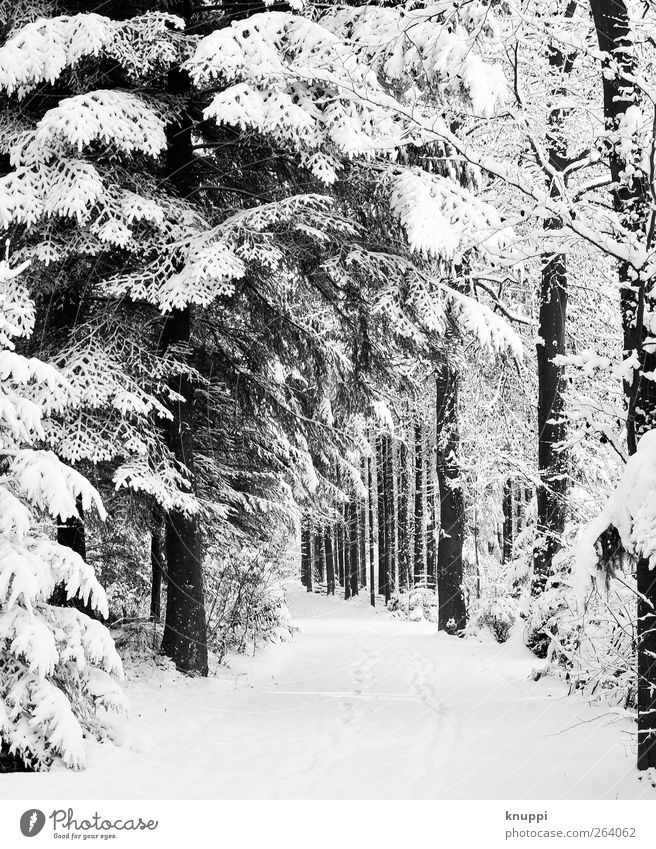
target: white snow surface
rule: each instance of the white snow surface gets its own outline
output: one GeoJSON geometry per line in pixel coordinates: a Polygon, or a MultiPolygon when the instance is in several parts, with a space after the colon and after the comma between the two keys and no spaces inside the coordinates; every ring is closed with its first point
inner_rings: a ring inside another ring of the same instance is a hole
{"type": "Polygon", "coordinates": [[[126,683],[132,711],[121,727],[121,744],[89,743],[87,770],[77,773],[58,767],[49,773],[0,775],[0,798],[139,799],[319,799],[615,799],[656,798],[656,789],[638,780],[633,749],[635,729],[629,719],[575,695],[568,697],[563,682],[552,678],[530,679],[529,672],[541,663],[523,645],[518,631],[507,644],[449,637],[427,622],[409,622],[370,608],[364,596],[348,602],[292,590],[288,600],[298,631],[289,642],[269,645],[254,657],[232,656],[229,667],[217,667],[208,679],[188,679],[169,669],[134,667],[126,683]]]}

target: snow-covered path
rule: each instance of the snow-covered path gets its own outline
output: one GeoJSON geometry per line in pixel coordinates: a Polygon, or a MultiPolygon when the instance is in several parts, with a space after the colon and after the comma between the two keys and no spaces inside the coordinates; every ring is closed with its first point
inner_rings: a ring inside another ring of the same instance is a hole
{"type": "Polygon", "coordinates": [[[132,716],[122,729],[123,747],[96,744],[91,750],[87,771],[75,774],[59,769],[48,774],[0,776],[0,798],[11,799],[189,798],[194,799],[249,798],[599,799],[656,797],[656,792],[635,778],[631,724],[576,697],[566,697],[562,683],[552,680],[531,681],[526,675],[538,662],[517,640],[503,646],[437,635],[435,625],[407,622],[371,610],[363,600],[344,601],[292,592],[289,605],[300,631],[291,642],[269,647],[254,658],[238,657],[208,680],[189,680],[165,670],[129,682],[132,716]]]}

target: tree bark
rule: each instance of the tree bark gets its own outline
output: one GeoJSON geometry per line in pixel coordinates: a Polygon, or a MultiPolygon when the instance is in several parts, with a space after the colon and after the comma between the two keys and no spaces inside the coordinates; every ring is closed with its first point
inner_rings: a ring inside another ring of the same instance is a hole
{"type": "Polygon", "coordinates": [[[438,560],[437,583],[439,599],[438,629],[453,633],[462,633],[466,624],[466,613],[463,589],[463,568],[462,555],[464,532],[464,500],[458,461],[459,452],[458,405],[458,375],[446,362],[438,368],[436,375],[436,424],[437,472],[440,500],[440,534],[438,546],[438,560]]]}
{"type": "Polygon", "coordinates": [[[425,456],[426,504],[427,525],[426,532],[426,575],[428,588],[435,591],[436,587],[437,555],[437,550],[435,537],[436,533],[435,481],[431,464],[435,459],[430,432],[427,437],[425,456]]]}
{"type": "Polygon", "coordinates": [[[315,573],[317,575],[319,583],[323,583],[325,579],[326,569],[326,561],[324,543],[324,535],[321,528],[317,527],[314,533],[314,551],[315,573]]]}
{"type": "Polygon", "coordinates": [[[396,561],[395,554],[395,518],[394,495],[393,448],[392,438],[384,435],[384,500],[385,522],[385,582],[384,593],[385,603],[388,603],[395,584],[396,561]]]}
{"type": "MultiPolygon", "coordinates": [[[[204,676],[208,674],[201,535],[197,517],[174,509],[169,511],[165,522],[168,586],[165,624],[161,652],[173,660],[180,671],[204,676]]],[[[168,444],[177,462],[188,470],[192,484],[194,475],[193,412],[195,389],[189,373],[183,372],[170,378],[169,385],[183,400],[170,402],[170,411],[173,417],[167,430],[168,444]]],[[[178,120],[169,126],[165,174],[174,190],[182,197],[187,197],[194,188],[190,173],[193,160],[192,120],[187,110],[182,110],[178,120]]],[[[167,313],[161,337],[161,348],[164,353],[173,346],[191,342],[192,309],[188,306],[167,313]]],[[[168,92],[189,102],[191,88],[188,73],[179,66],[168,72],[168,92]]],[[[190,0],[177,0],[169,5],[170,12],[179,16],[189,25],[192,13],[190,0]]]]}
{"type": "Polygon", "coordinates": [[[411,584],[410,570],[409,529],[409,486],[408,463],[408,452],[406,443],[400,440],[398,455],[398,494],[397,505],[398,513],[397,517],[398,529],[398,562],[399,590],[407,589],[411,584]]]}
{"type": "Polygon", "coordinates": [[[388,581],[387,570],[387,538],[385,480],[385,437],[381,436],[376,439],[377,451],[377,511],[378,533],[378,594],[386,598],[388,581]]]}
{"type": "Polygon", "coordinates": [[[353,493],[349,502],[349,511],[350,515],[349,528],[349,548],[350,570],[349,572],[350,596],[357,596],[359,593],[359,553],[358,517],[358,506],[356,497],[353,493]]]}
{"type": "Polygon", "coordinates": [[[151,590],[150,617],[154,622],[159,622],[161,617],[161,593],[163,566],[162,537],[162,521],[158,510],[154,509],[152,513],[151,544],[151,590]]]}
{"type": "Polygon", "coordinates": [[[650,568],[649,559],[641,558],[637,564],[638,606],[638,652],[637,656],[638,692],[638,751],[637,766],[639,770],[643,770],[656,767],[656,603],[656,570],[650,568]]]}
{"type": "Polygon", "coordinates": [[[353,534],[351,527],[350,516],[350,500],[344,503],[343,507],[344,529],[344,597],[347,601],[351,596],[352,560],[352,556],[353,552],[351,543],[353,534]]]}
{"type": "Polygon", "coordinates": [[[327,591],[327,595],[335,595],[335,569],[334,550],[331,525],[328,525],[325,530],[324,545],[326,565],[327,591]]]}
{"type": "MultiPolygon", "coordinates": [[[[76,501],[76,506],[78,513],[78,517],[72,517],[63,522],[60,518],[57,528],[57,542],[70,549],[86,561],[87,556],[86,545],[86,532],[84,520],[84,511],[81,497],[77,496],[76,501]]],[[[103,621],[103,616],[88,603],[84,603],[77,595],[69,599],[65,583],[60,583],[55,588],[48,602],[53,605],[61,607],[73,607],[93,619],[103,621]]]]}
{"type": "MultiPolygon", "coordinates": [[[[540,484],[537,489],[537,502],[536,539],[533,557],[533,594],[542,592],[552,571],[553,557],[561,547],[566,517],[565,505],[568,463],[566,452],[561,447],[566,435],[566,425],[562,392],[565,378],[563,366],[555,363],[553,358],[566,353],[566,325],[568,290],[566,259],[563,254],[549,254],[544,256],[541,278],[537,353],[538,375],[538,469],[540,484]]],[[[551,168],[561,175],[568,162],[567,142],[562,130],[566,113],[560,106],[550,107],[547,117],[546,147],[551,168]]],[[[549,64],[561,78],[570,73],[574,63],[575,51],[566,52],[551,44],[548,48],[549,64]]],[[[551,175],[546,181],[551,198],[559,199],[561,195],[560,183],[551,175]]],[[[552,218],[544,221],[544,231],[560,230],[563,226],[559,220],[552,218]]],[[[560,81],[552,89],[551,94],[557,101],[567,93],[560,81]]],[[[570,0],[565,11],[565,17],[573,17],[577,5],[576,0],[570,0]]]]}
{"type": "MultiPolygon", "coordinates": [[[[553,363],[553,356],[565,354],[566,334],[567,283],[565,256],[555,255],[547,260],[542,272],[539,329],[540,340],[537,346],[538,380],[538,469],[541,482],[537,490],[537,537],[533,560],[533,592],[537,594],[542,591],[551,572],[553,558],[560,548],[566,519],[565,502],[567,487],[567,454],[558,447],[564,440],[566,433],[562,392],[564,381],[564,368],[553,363]]],[[[557,226],[552,221],[552,230],[557,226]]]]}
{"type": "MultiPolygon", "coordinates": [[[[644,349],[646,332],[643,316],[654,311],[654,298],[646,290],[644,277],[633,275],[629,264],[621,262],[618,268],[620,287],[620,305],[623,329],[624,356],[637,355],[640,368],[632,370],[632,378],[625,381],[624,388],[627,401],[627,445],[629,454],[635,453],[639,436],[656,425],[656,384],[651,380],[644,379],[643,374],[656,368],[656,355],[644,349]]],[[[602,79],[606,126],[610,133],[616,132],[621,119],[629,108],[640,100],[640,90],[633,82],[635,48],[631,39],[630,17],[624,0],[591,0],[590,4],[600,50],[604,52],[602,79]]],[[[637,593],[638,751],[637,764],[639,770],[656,767],[656,576],[642,557],[637,564],[637,593]]],[[[611,144],[609,151],[609,168],[611,176],[613,205],[625,227],[635,232],[646,231],[646,250],[653,247],[654,227],[653,213],[647,229],[648,191],[637,167],[633,177],[625,177],[626,161],[620,145],[611,144]]],[[[630,165],[638,167],[642,151],[635,150],[630,165]]]]}
{"type": "Polygon", "coordinates": [[[84,513],[81,496],[76,498],[76,504],[78,516],[70,518],[64,521],[60,520],[57,527],[57,542],[62,545],[68,547],[86,561],[86,539],[84,521],[84,513]]]}
{"type": "Polygon", "coordinates": [[[312,583],[312,573],[311,550],[310,536],[311,530],[308,516],[303,516],[301,523],[301,577],[302,583],[306,588],[308,592],[312,592],[313,588],[312,583]]]}
{"type": "Polygon", "coordinates": [[[414,422],[414,461],[415,481],[414,504],[414,585],[418,586],[424,583],[424,520],[423,461],[422,429],[420,423],[414,422]]]}
{"type": "Polygon", "coordinates": [[[504,481],[502,506],[503,514],[502,541],[502,563],[506,564],[512,560],[514,544],[513,505],[513,479],[509,477],[504,481]]]}
{"type": "Polygon", "coordinates": [[[344,525],[343,521],[339,521],[336,526],[337,550],[337,569],[339,585],[343,587],[345,582],[345,570],[344,566],[345,560],[345,540],[344,525]]]}
{"type": "Polygon", "coordinates": [[[365,489],[365,497],[358,502],[358,527],[359,549],[360,573],[360,584],[363,588],[366,587],[368,578],[367,555],[367,518],[368,514],[367,509],[368,498],[367,489],[366,458],[362,458],[361,468],[362,477],[365,489]]]}
{"type": "MultiPolygon", "coordinates": [[[[647,306],[650,313],[654,307],[653,299],[645,290],[645,281],[641,278],[634,279],[628,263],[620,262],[619,266],[620,296],[625,358],[636,352],[641,368],[632,370],[632,378],[624,383],[628,405],[627,428],[627,444],[630,455],[635,453],[639,436],[656,425],[656,383],[642,378],[643,372],[653,370],[656,363],[656,354],[645,351],[643,344],[646,334],[643,319],[647,306]]],[[[634,47],[631,39],[629,14],[624,0],[591,0],[590,4],[600,50],[608,54],[602,65],[604,111],[607,131],[615,133],[622,117],[631,106],[640,101],[640,91],[631,78],[635,72],[634,47]]],[[[627,164],[619,145],[610,145],[608,161],[612,184],[613,205],[625,227],[636,232],[645,229],[648,191],[638,169],[633,177],[627,179],[623,174],[627,164]]],[[[647,249],[653,245],[653,218],[647,238],[647,249]]]]}
{"type": "Polygon", "coordinates": [[[368,477],[368,513],[369,517],[368,522],[369,544],[369,578],[370,602],[372,607],[376,606],[375,562],[375,549],[374,526],[375,506],[374,455],[370,455],[367,459],[368,477]]]}

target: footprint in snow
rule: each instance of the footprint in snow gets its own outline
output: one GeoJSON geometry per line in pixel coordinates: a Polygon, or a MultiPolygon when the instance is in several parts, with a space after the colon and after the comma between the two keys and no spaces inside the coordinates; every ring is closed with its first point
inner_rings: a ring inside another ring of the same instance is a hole
{"type": "Polygon", "coordinates": [[[444,769],[451,761],[455,762],[458,750],[459,728],[459,720],[455,712],[447,705],[437,687],[438,673],[435,664],[420,656],[413,656],[410,665],[410,683],[414,691],[429,713],[427,743],[424,759],[426,773],[439,769],[442,786],[448,786],[448,770],[444,769]]]}
{"type": "Polygon", "coordinates": [[[354,697],[352,698],[347,697],[340,701],[340,719],[343,724],[348,725],[363,719],[368,712],[366,703],[371,697],[370,691],[377,678],[376,668],[384,658],[379,652],[373,652],[365,655],[348,667],[350,682],[354,697]]]}

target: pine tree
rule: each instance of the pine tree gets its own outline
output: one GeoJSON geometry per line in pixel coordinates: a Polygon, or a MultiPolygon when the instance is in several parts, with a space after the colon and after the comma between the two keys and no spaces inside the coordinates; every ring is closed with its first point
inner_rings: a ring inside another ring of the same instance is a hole
{"type": "Polygon", "coordinates": [[[3,750],[34,769],[46,769],[59,757],[68,767],[82,768],[86,758],[84,738],[87,734],[101,739],[109,733],[99,707],[122,711],[127,703],[117,682],[122,676],[121,663],[107,628],[73,607],[61,608],[48,602],[56,585],[63,584],[68,599],[79,598],[83,604],[107,616],[107,599],[93,572],[76,551],[52,540],[44,529],[44,517],[76,518],[78,499],[87,511],[94,509],[105,516],[99,495],[83,476],[61,462],[52,452],[38,447],[44,440],[47,417],[64,409],[74,398],[74,389],[53,365],[16,353],[17,342],[29,338],[34,328],[34,305],[19,277],[26,265],[11,269],[7,261],[0,262],[0,278],[3,294],[0,310],[0,397],[3,409],[0,432],[3,472],[0,488],[1,519],[0,526],[0,726],[3,750]]]}

